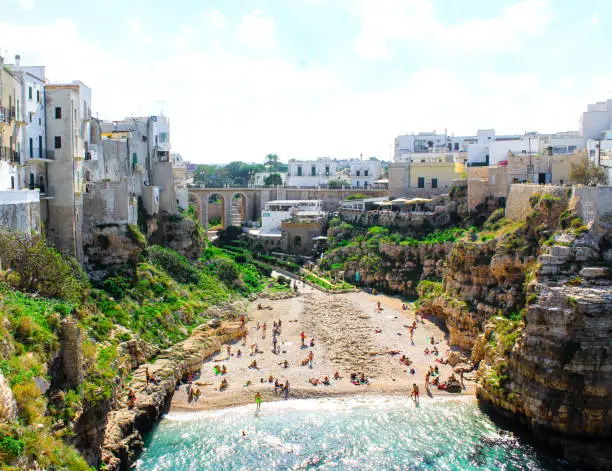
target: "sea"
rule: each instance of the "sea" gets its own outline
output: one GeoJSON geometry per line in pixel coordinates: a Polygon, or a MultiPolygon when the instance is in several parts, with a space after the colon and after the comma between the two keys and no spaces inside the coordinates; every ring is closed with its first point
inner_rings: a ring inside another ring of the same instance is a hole
{"type": "Polygon", "coordinates": [[[424,397],[417,406],[411,399],[395,396],[354,397],[295,400],[263,403],[258,414],[255,404],[210,411],[188,412],[171,412],[160,421],[146,439],[145,449],[136,466],[139,471],[230,470],[340,470],[346,471],[423,470],[559,470],[558,462],[538,452],[532,445],[508,431],[500,429],[477,405],[474,400],[438,400],[424,397]]]}

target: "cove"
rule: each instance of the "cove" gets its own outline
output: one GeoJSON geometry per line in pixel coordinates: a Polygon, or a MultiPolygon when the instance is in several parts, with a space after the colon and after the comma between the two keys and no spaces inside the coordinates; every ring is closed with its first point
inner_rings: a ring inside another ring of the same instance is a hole
{"type": "Polygon", "coordinates": [[[198,412],[173,412],[164,417],[147,437],[145,450],[138,461],[137,469],[141,471],[188,470],[344,470],[349,471],[378,470],[553,470],[553,463],[521,439],[500,434],[500,429],[470,400],[423,400],[417,408],[411,400],[394,396],[360,397],[298,400],[263,404],[261,413],[256,416],[253,405],[198,412]]]}

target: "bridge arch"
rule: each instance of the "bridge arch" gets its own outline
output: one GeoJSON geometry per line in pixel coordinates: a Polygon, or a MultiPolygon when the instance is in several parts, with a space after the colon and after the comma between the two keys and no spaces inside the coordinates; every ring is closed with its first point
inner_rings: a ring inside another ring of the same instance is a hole
{"type": "Polygon", "coordinates": [[[230,221],[231,225],[240,227],[243,223],[249,219],[249,200],[245,192],[235,191],[231,196],[231,217],[230,221]]]}

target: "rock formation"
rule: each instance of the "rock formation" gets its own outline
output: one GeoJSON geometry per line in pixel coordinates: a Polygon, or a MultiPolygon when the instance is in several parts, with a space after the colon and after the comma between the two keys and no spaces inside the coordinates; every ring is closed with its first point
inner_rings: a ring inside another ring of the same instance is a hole
{"type": "Polygon", "coordinates": [[[524,225],[491,241],[457,243],[444,267],[443,283],[422,284],[419,310],[424,314],[437,315],[445,320],[452,344],[471,350],[472,361],[479,366],[477,375],[479,380],[478,397],[498,411],[518,418],[541,438],[564,448],[566,457],[576,465],[604,469],[612,468],[611,440],[612,430],[612,276],[610,261],[612,242],[612,218],[600,218],[587,229],[567,211],[569,204],[566,198],[544,198],[533,202],[534,210],[524,225]],[[549,237],[549,244],[540,244],[544,237],[549,237]]]}
{"type": "Polygon", "coordinates": [[[13,395],[12,391],[3,374],[0,370],[0,422],[5,421],[14,421],[17,416],[17,404],[13,395]]]}
{"type": "Polygon", "coordinates": [[[240,338],[242,330],[239,322],[227,322],[211,321],[207,325],[196,328],[187,340],[159,353],[154,363],[138,367],[133,373],[133,378],[127,386],[136,393],[136,405],[131,409],[125,402],[109,414],[102,449],[102,461],[108,470],[128,469],[143,449],[143,433],[148,432],[167,407],[178,382],[188,374],[198,371],[205,359],[218,352],[223,344],[240,338]],[[146,381],[146,368],[159,381],[155,384],[146,381]]]}

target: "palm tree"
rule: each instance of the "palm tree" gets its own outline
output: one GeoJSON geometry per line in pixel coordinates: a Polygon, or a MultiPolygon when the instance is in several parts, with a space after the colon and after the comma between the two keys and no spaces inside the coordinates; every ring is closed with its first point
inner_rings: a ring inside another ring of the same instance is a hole
{"type": "Polygon", "coordinates": [[[265,164],[264,164],[266,168],[269,172],[273,172],[277,170],[279,163],[279,159],[278,155],[274,154],[267,154],[265,158],[265,164]]]}

